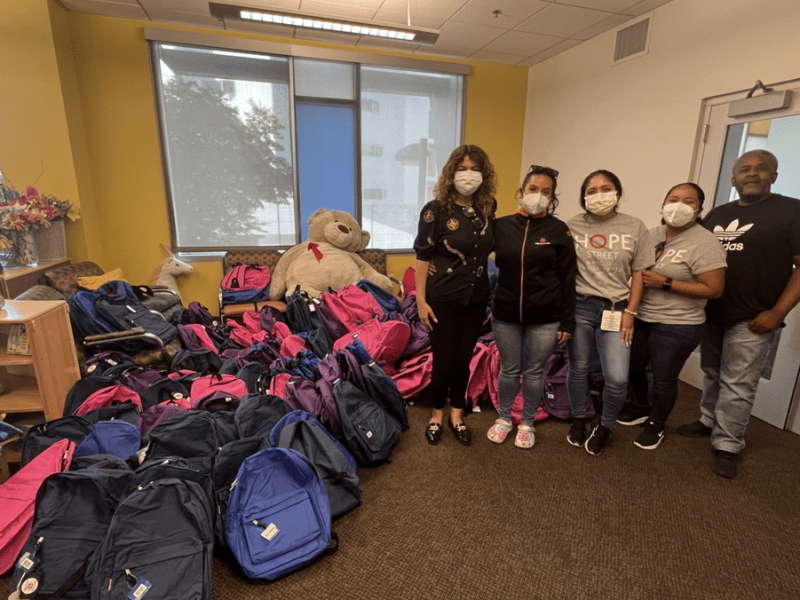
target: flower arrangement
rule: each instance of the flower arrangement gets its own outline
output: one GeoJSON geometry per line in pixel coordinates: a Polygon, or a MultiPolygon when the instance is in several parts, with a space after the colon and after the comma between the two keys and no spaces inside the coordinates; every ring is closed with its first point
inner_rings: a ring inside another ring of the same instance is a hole
{"type": "Polygon", "coordinates": [[[0,229],[13,229],[17,231],[24,231],[34,227],[49,227],[51,221],[57,220],[67,217],[74,221],[78,218],[77,209],[73,204],[55,197],[41,194],[31,186],[27,186],[25,193],[20,194],[11,188],[3,186],[0,192],[0,229]]]}
{"type": "Polygon", "coordinates": [[[32,186],[27,186],[25,192],[21,194],[7,184],[0,172],[0,263],[7,266],[26,265],[35,265],[38,260],[32,234],[33,229],[43,229],[51,226],[51,222],[60,220],[66,217],[74,221],[79,218],[77,208],[72,203],[42,194],[32,186]]]}

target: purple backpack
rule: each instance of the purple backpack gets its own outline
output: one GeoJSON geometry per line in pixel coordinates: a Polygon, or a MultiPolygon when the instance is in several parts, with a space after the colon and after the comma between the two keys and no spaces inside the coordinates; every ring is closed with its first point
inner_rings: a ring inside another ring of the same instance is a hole
{"type": "Polygon", "coordinates": [[[187,409],[179,403],[172,401],[167,401],[147,408],[140,416],[137,425],[143,435],[147,433],[161,423],[180,413],[186,412],[187,409]]]}
{"type": "Polygon", "coordinates": [[[224,391],[212,391],[193,402],[191,406],[192,410],[204,410],[210,412],[219,412],[223,411],[232,412],[236,410],[240,403],[240,397],[224,391]]]}
{"type": "MultiPolygon", "coordinates": [[[[547,414],[558,419],[570,419],[572,414],[566,386],[566,381],[569,365],[567,353],[564,347],[557,346],[553,351],[545,364],[544,371],[545,382],[542,403],[544,409],[547,414]]],[[[586,417],[591,418],[596,414],[590,397],[587,393],[586,406],[586,417]]]]}

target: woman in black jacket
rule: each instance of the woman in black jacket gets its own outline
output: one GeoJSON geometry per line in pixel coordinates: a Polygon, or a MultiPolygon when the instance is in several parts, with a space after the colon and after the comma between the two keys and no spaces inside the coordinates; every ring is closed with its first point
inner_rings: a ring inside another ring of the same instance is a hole
{"type": "Polygon", "coordinates": [[[494,443],[502,443],[512,428],[511,411],[522,380],[524,406],[515,441],[516,447],[529,448],[534,445],[533,419],[542,396],[544,385],[543,368],[556,343],[565,343],[574,331],[576,256],[574,244],[566,224],[553,216],[558,203],[555,192],[558,172],[547,167],[532,165],[516,194],[519,204],[518,213],[497,219],[494,233],[496,262],[500,274],[492,314],[492,327],[502,363],[498,383],[499,417],[486,435],[494,443]]]}

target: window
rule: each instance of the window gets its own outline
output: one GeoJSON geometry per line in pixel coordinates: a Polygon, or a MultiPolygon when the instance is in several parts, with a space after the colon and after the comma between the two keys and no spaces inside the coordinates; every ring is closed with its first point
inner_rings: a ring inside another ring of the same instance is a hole
{"type": "Polygon", "coordinates": [[[307,217],[320,207],[342,210],[355,215],[371,236],[370,246],[390,250],[409,250],[413,244],[419,210],[429,199],[442,166],[462,138],[464,67],[457,73],[420,71],[403,68],[269,53],[179,44],[157,40],[151,44],[174,249],[190,252],[215,252],[237,247],[291,247],[307,237],[307,217]]]}

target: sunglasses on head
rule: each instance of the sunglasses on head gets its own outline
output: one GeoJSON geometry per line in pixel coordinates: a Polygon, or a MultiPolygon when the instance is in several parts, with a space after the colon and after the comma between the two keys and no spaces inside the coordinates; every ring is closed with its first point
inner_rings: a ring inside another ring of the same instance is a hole
{"type": "Polygon", "coordinates": [[[559,173],[557,170],[548,167],[537,165],[531,165],[529,169],[528,174],[543,174],[549,176],[553,181],[557,180],[559,173]]]}

